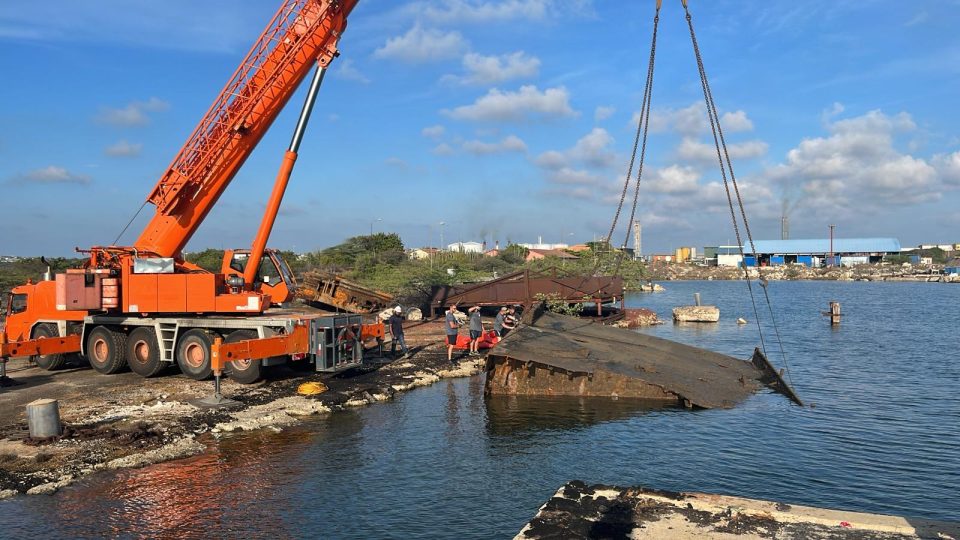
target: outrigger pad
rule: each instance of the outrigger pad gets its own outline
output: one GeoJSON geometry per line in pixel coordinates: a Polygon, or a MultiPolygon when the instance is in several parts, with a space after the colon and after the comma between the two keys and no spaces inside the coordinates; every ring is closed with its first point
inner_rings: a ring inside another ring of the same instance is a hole
{"type": "Polygon", "coordinates": [[[202,398],[189,401],[190,404],[203,409],[224,408],[235,407],[243,404],[238,401],[223,397],[221,394],[212,394],[212,395],[202,398]]]}

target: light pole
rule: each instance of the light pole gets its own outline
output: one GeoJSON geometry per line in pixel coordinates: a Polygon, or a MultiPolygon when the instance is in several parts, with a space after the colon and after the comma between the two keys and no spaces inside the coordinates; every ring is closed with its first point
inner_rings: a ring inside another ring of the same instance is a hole
{"type": "Polygon", "coordinates": [[[371,220],[370,225],[370,233],[371,237],[373,235],[374,223],[377,222],[381,222],[382,220],[382,218],[376,218],[375,220],[371,220]]]}
{"type": "Polygon", "coordinates": [[[836,226],[835,224],[828,225],[829,229],[830,255],[830,262],[828,266],[834,266],[835,261],[834,248],[833,246],[834,230],[836,226]]]}

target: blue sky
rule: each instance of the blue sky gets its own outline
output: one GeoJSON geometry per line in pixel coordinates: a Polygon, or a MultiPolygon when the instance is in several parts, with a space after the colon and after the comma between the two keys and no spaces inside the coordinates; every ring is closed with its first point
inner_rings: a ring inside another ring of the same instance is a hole
{"type": "MultiPolygon", "coordinates": [[[[341,52],[323,86],[270,245],[300,251],[319,249],[372,230],[398,232],[409,247],[454,240],[583,242],[606,234],[626,171],[646,73],[654,1],[570,0],[360,0],[340,45],[341,52]]],[[[960,120],[956,99],[960,91],[960,2],[953,0],[794,1],[690,0],[691,10],[756,240],[779,238],[780,215],[788,211],[792,238],[824,237],[833,223],[839,236],[895,236],[904,244],[960,242],[960,120]]],[[[74,248],[111,243],[137,209],[276,9],[279,1],[56,1],[0,4],[0,36],[5,96],[0,105],[0,178],[5,200],[0,255],[70,255],[74,248]]],[[[690,41],[679,0],[666,0],[662,9],[647,165],[641,185],[639,212],[645,253],[732,242],[733,232],[710,140],[690,41]]],[[[191,241],[188,250],[249,245],[302,101],[302,88],[191,241]]],[[[120,241],[132,242],[153,210],[149,204],[120,241]]]]}

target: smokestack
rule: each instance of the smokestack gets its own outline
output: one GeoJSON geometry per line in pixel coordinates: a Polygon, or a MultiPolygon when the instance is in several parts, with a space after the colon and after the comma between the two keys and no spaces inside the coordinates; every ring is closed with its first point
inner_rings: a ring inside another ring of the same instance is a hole
{"type": "Polygon", "coordinates": [[[541,246],[543,242],[542,241],[542,236],[538,236],[538,244],[541,244],[541,246]]]}
{"type": "Polygon", "coordinates": [[[781,240],[789,240],[789,218],[787,215],[783,215],[781,219],[781,240]]]}
{"type": "Polygon", "coordinates": [[[495,243],[495,249],[499,251],[500,247],[499,246],[499,240],[496,240],[495,243]]]}

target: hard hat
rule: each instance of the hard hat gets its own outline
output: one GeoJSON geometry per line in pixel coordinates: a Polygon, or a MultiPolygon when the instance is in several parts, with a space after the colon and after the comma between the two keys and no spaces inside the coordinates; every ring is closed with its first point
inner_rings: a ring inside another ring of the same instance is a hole
{"type": "Polygon", "coordinates": [[[402,308],[400,306],[396,306],[394,309],[395,312],[398,313],[402,312],[402,308]]]}

